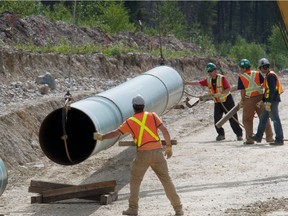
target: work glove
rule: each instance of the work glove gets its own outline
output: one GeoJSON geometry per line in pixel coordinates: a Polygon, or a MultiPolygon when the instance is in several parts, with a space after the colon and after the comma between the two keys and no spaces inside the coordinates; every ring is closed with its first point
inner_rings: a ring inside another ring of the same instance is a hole
{"type": "Polygon", "coordinates": [[[262,100],[260,101],[256,104],[256,107],[261,108],[263,104],[263,101],[262,100]]]}
{"type": "Polygon", "coordinates": [[[172,156],[172,146],[170,145],[166,145],[165,154],[163,155],[167,156],[167,160],[168,159],[172,156]]]}
{"type": "Polygon", "coordinates": [[[244,100],[241,100],[239,103],[239,105],[240,109],[244,107],[244,100]]]}
{"type": "Polygon", "coordinates": [[[266,102],[265,105],[265,110],[269,112],[271,111],[271,103],[270,102],[266,102]]]}
{"type": "Polygon", "coordinates": [[[95,132],[94,135],[94,140],[97,140],[102,141],[103,139],[103,134],[102,134],[95,132]]]}
{"type": "Polygon", "coordinates": [[[220,93],[215,93],[210,95],[213,96],[211,97],[218,98],[222,96],[222,94],[220,93]]]}
{"type": "Polygon", "coordinates": [[[190,82],[185,80],[184,81],[184,85],[189,85],[190,82]]]}

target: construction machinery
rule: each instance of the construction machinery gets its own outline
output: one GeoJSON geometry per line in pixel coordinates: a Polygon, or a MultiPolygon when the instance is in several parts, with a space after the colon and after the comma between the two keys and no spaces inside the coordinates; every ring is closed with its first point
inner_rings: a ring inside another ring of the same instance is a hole
{"type": "Polygon", "coordinates": [[[278,20],[278,25],[280,29],[281,33],[287,48],[288,50],[288,2],[287,0],[285,1],[281,0],[277,0],[277,3],[280,13],[276,13],[276,14],[280,14],[277,20],[278,20]]]}

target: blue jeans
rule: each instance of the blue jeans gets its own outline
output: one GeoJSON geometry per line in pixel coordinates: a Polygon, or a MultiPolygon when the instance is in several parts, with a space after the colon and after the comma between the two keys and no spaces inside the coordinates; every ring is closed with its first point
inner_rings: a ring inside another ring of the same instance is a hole
{"type": "Polygon", "coordinates": [[[258,127],[257,133],[255,135],[257,138],[262,139],[264,131],[265,131],[266,124],[270,116],[273,122],[275,134],[276,134],[275,139],[275,140],[279,141],[283,141],[284,137],[283,136],[283,131],[281,121],[279,117],[279,113],[278,108],[279,102],[277,101],[271,103],[271,112],[266,111],[266,109],[264,109],[260,117],[260,121],[258,127]]]}

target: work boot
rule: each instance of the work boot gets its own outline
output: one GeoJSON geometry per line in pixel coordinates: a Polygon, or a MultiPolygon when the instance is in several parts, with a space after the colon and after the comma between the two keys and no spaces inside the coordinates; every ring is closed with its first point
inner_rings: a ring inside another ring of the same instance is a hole
{"type": "Polygon", "coordinates": [[[258,143],[261,143],[262,139],[258,137],[255,135],[251,136],[250,137],[250,138],[258,143]]]}
{"type": "Polygon", "coordinates": [[[243,144],[245,145],[249,145],[254,144],[254,143],[253,139],[252,141],[250,140],[245,141],[243,144]]]}
{"type": "Polygon", "coordinates": [[[272,145],[284,145],[284,141],[282,140],[275,140],[275,141],[268,144],[272,145]]]}
{"type": "Polygon", "coordinates": [[[123,214],[121,215],[125,215],[136,216],[138,215],[138,210],[133,209],[129,208],[121,213],[123,214]]]}
{"type": "Polygon", "coordinates": [[[266,137],[266,142],[269,143],[273,143],[275,140],[273,138],[267,139],[266,137]]]}
{"type": "Polygon", "coordinates": [[[216,137],[216,141],[220,141],[225,140],[225,136],[223,135],[219,135],[216,137]]]}
{"type": "Polygon", "coordinates": [[[180,210],[175,211],[175,216],[176,216],[184,215],[184,213],[182,209],[180,210]]]}
{"type": "Polygon", "coordinates": [[[237,141],[242,141],[243,139],[243,137],[241,136],[237,136],[237,141]]]}
{"type": "Polygon", "coordinates": [[[184,214],[184,213],[182,209],[182,205],[180,204],[181,205],[174,206],[175,214],[175,216],[185,215],[184,214]]]}

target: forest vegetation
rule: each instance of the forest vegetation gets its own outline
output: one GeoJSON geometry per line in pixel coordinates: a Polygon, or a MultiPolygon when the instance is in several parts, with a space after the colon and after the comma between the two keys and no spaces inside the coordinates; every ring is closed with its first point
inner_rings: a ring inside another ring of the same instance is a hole
{"type": "MultiPolygon", "coordinates": [[[[48,18],[52,21],[61,21],[80,26],[98,28],[111,35],[121,32],[141,32],[150,36],[156,35],[165,37],[171,35],[181,40],[196,44],[204,50],[206,56],[221,56],[231,58],[237,61],[243,58],[249,59],[256,68],[259,60],[258,59],[266,56],[276,67],[278,71],[284,68],[288,68],[288,49],[282,36],[279,24],[282,20],[276,1],[83,1],[79,0],[71,1],[51,1],[27,0],[25,1],[1,1],[0,6],[0,14],[7,11],[19,14],[22,17],[34,15],[36,16],[40,15],[48,18]]],[[[186,57],[192,54],[184,50],[180,52],[169,53],[170,58],[182,56],[186,57]]],[[[71,52],[71,45],[66,41],[62,41],[55,50],[59,51],[62,47],[70,47],[70,49],[62,49],[65,52],[71,52]]],[[[90,50],[97,46],[98,50],[100,45],[92,44],[81,48],[82,52],[90,50]]],[[[127,52],[131,51],[122,45],[117,47],[118,52],[127,52]]],[[[17,44],[21,49],[36,50],[35,46],[31,47],[17,44]]],[[[43,47],[37,47],[37,52],[47,50],[43,47]]],[[[105,46],[101,48],[105,51],[105,46]]]]}

